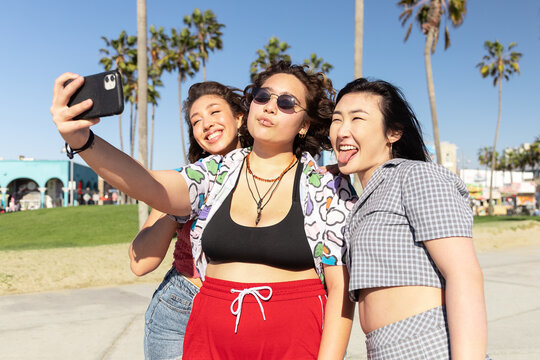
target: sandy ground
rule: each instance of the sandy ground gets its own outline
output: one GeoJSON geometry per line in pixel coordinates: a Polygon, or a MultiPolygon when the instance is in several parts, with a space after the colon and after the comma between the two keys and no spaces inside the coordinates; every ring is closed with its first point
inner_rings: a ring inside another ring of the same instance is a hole
{"type": "MultiPolygon", "coordinates": [[[[19,251],[0,251],[0,295],[24,293],[98,286],[108,286],[148,282],[159,283],[172,264],[173,243],[165,259],[159,268],[152,273],[139,278],[132,274],[129,267],[129,259],[127,254],[128,244],[122,244],[93,247],[19,251]]],[[[475,246],[478,252],[498,250],[540,244],[540,222],[527,221],[518,223],[512,222],[476,225],[473,230],[475,246]]]]}

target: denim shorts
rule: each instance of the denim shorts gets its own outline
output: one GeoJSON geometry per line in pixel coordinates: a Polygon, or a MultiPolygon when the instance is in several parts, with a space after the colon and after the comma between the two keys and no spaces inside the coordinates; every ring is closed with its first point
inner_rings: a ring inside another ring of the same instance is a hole
{"type": "Polygon", "coordinates": [[[145,330],[144,347],[145,359],[156,360],[161,360],[180,359],[182,355],[184,336],[186,327],[191,311],[193,299],[198,292],[199,288],[178,272],[173,266],[166,275],[164,279],[153,295],[153,296],[145,315],[145,330]]]}

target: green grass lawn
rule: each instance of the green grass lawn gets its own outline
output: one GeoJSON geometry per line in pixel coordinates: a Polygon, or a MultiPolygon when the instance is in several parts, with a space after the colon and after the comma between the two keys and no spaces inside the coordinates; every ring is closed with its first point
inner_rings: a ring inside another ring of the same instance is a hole
{"type": "MultiPolygon", "coordinates": [[[[4,214],[0,215],[0,250],[16,250],[90,246],[130,242],[137,233],[138,227],[137,205],[105,206],[84,206],[35,210],[4,214]]],[[[526,220],[540,221],[540,217],[522,216],[481,216],[474,219],[475,225],[490,223],[494,225],[498,224],[517,225],[526,220]]]]}
{"type": "Polygon", "coordinates": [[[523,221],[529,220],[536,221],[540,222],[540,216],[475,216],[474,219],[474,224],[480,224],[496,222],[513,222],[517,223],[523,221]]]}
{"type": "Polygon", "coordinates": [[[0,250],[18,250],[68,247],[91,246],[110,244],[126,242],[130,242],[137,233],[138,229],[138,220],[137,205],[107,205],[103,206],[85,206],[45,209],[3,214],[0,215],[0,250]]]}

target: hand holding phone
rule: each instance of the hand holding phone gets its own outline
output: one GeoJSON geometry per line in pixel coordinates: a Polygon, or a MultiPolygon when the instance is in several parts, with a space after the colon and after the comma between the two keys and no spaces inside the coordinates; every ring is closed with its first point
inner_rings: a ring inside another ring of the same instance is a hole
{"type": "MultiPolygon", "coordinates": [[[[69,107],[91,98],[94,106],[73,118],[74,120],[99,118],[114,115],[121,114],[124,108],[122,79],[120,73],[116,70],[83,77],[85,80],[83,84],[71,97],[68,103],[69,107]]],[[[64,83],[65,86],[73,80],[69,80],[64,83]]]]}

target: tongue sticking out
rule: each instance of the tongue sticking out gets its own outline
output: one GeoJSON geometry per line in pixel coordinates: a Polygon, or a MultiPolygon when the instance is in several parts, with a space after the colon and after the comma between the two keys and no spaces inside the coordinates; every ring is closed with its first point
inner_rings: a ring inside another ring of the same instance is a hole
{"type": "Polygon", "coordinates": [[[353,149],[351,150],[339,151],[338,159],[337,159],[339,163],[343,164],[348,163],[351,157],[355,155],[358,151],[359,150],[353,149]]]}

